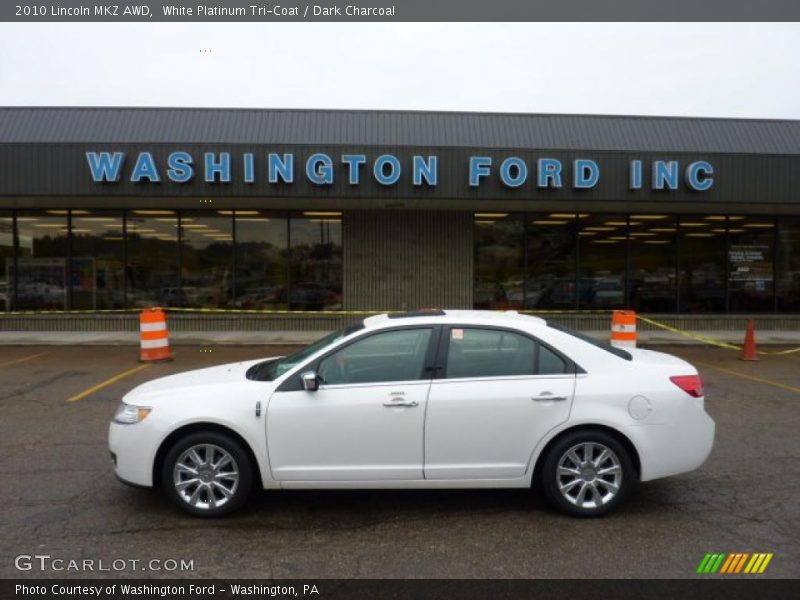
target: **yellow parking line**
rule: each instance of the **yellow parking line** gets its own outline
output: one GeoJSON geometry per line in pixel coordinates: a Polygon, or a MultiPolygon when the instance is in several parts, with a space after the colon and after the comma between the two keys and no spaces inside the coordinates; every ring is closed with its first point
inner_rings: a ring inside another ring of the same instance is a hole
{"type": "Polygon", "coordinates": [[[797,387],[771,380],[753,376],[742,373],[707,363],[698,361],[692,361],[698,364],[709,368],[756,382],[761,383],[798,393],[800,393],[800,387],[797,387]]]}
{"type": "Polygon", "coordinates": [[[10,366],[16,364],[17,364],[31,360],[49,353],[47,352],[43,352],[21,358],[1,363],[0,362],[0,367],[10,366]]]}
{"type": "Polygon", "coordinates": [[[110,378],[75,395],[69,398],[66,402],[75,402],[83,399],[94,393],[107,387],[150,366],[153,363],[146,363],[123,372],[110,378]]]}

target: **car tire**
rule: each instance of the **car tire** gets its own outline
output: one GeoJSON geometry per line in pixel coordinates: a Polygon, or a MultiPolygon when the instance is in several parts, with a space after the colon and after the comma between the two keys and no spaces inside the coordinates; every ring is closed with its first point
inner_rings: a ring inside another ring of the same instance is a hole
{"type": "Polygon", "coordinates": [[[239,509],[247,501],[253,486],[253,468],[248,454],[240,444],[230,436],[210,431],[193,433],[177,441],[168,451],[163,462],[161,480],[163,490],[180,509],[193,516],[211,518],[225,516],[239,509]]]}
{"type": "Polygon", "coordinates": [[[556,442],[546,453],[540,471],[540,484],[546,498],[553,507],[566,514],[582,517],[596,517],[604,515],[615,509],[630,493],[638,482],[638,476],[629,452],[614,436],[599,430],[583,430],[568,434],[556,442]]]}

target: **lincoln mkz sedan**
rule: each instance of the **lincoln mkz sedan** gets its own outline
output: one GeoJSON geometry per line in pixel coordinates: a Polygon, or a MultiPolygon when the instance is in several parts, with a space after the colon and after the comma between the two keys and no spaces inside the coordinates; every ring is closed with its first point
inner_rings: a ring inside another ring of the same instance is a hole
{"type": "Polygon", "coordinates": [[[622,350],[538,318],[513,312],[433,311],[373,316],[323,338],[292,355],[217,366],[164,377],[136,387],[123,398],[110,426],[109,441],[115,472],[122,481],[140,486],[159,487],[184,511],[199,517],[223,516],[241,507],[255,486],[270,490],[286,489],[539,488],[554,507],[573,516],[599,516],[617,507],[637,483],[691,471],[704,463],[712,448],[715,424],[705,411],[702,382],[694,366],[671,355],[643,349],[622,350]]]}

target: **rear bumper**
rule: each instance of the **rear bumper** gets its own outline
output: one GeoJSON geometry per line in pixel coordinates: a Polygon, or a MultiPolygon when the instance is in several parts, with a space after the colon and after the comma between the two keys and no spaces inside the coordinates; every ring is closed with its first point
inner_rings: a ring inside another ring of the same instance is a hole
{"type": "Polygon", "coordinates": [[[640,425],[624,428],[623,432],[633,441],[639,453],[641,468],[640,480],[645,481],[692,471],[701,466],[708,458],[713,447],[715,432],[715,423],[699,404],[685,411],[681,418],[669,424],[640,425]]]}

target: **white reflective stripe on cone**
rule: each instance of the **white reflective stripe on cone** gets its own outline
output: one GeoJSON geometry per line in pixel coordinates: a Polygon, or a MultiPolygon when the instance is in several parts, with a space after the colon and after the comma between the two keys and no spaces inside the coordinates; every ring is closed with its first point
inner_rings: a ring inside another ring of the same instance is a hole
{"type": "Polygon", "coordinates": [[[168,338],[164,337],[166,338],[161,339],[151,340],[141,340],[141,348],[146,349],[159,348],[168,346],[168,338]]]}
{"type": "Polygon", "coordinates": [[[140,323],[140,331],[158,331],[166,329],[166,321],[154,323],[140,323]]]}
{"type": "Polygon", "coordinates": [[[611,329],[615,332],[632,333],[636,333],[636,325],[630,325],[612,324],[611,329]]]}
{"type": "Polygon", "coordinates": [[[616,347],[625,348],[636,348],[636,342],[628,340],[611,340],[611,345],[616,347]]]}

